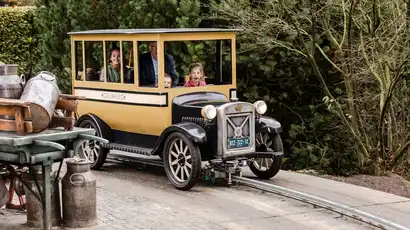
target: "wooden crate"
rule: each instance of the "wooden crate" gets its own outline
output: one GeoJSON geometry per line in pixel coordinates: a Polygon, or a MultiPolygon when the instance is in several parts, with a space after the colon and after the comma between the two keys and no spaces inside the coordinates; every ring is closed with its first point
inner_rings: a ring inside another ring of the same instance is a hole
{"type": "Polygon", "coordinates": [[[64,127],[66,131],[67,130],[72,130],[74,126],[75,122],[75,115],[77,111],[78,101],[78,99],[84,99],[84,97],[74,96],[73,95],[61,94],[56,106],[56,110],[61,110],[62,115],[61,113],[60,115],[56,114],[53,115],[49,128],[64,127]]]}
{"type": "MultiPolygon", "coordinates": [[[[0,117],[0,131],[10,131],[15,132],[19,135],[26,135],[33,132],[32,122],[30,108],[30,102],[26,102],[18,99],[12,99],[0,98],[0,116],[8,116],[15,117],[9,120],[0,117]]],[[[61,115],[54,114],[48,128],[53,128],[62,127],[69,131],[73,129],[75,122],[75,115],[77,111],[78,99],[84,99],[81,97],[71,95],[61,94],[55,109],[61,111],[61,115]]]]}
{"type": "Polygon", "coordinates": [[[14,117],[14,119],[8,120],[9,119],[0,118],[0,131],[13,131],[20,135],[25,135],[33,132],[30,109],[30,103],[16,99],[12,99],[0,98],[0,115],[14,117]]]}

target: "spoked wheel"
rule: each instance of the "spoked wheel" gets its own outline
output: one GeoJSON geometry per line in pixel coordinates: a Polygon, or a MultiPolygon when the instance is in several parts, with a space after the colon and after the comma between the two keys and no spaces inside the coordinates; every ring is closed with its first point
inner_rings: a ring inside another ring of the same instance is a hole
{"type": "MultiPolygon", "coordinates": [[[[254,174],[258,177],[262,179],[269,179],[276,175],[279,171],[281,167],[282,163],[282,156],[271,158],[257,158],[253,160],[249,167],[254,174]]],[[[279,134],[257,133],[255,137],[256,141],[256,150],[259,152],[283,152],[283,146],[281,138],[279,134]]]]}
{"type": "MultiPolygon", "coordinates": [[[[90,167],[92,169],[98,169],[102,167],[106,159],[109,150],[100,146],[100,141],[88,140],[84,142],[83,143],[80,150],[85,157],[86,158],[91,162],[90,167]]],[[[100,130],[97,126],[94,121],[88,119],[84,119],[78,126],[84,128],[91,128],[95,130],[96,130],[96,136],[101,137],[103,137],[100,130]]]]}
{"type": "Polygon", "coordinates": [[[163,151],[163,160],[165,168],[166,173],[170,181],[176,189],[184,190],[188,190],[194,186],[199,179],[201,172],[201,156],[200,151],[197,145],[190,140],[184,135],[178,132],[176,132],[169,135],[166,141],[163,151]]]}

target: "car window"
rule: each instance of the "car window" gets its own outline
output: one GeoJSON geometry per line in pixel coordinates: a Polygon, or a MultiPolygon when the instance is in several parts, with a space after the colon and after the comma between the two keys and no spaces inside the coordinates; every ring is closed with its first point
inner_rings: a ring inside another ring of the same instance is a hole
{"type": "Polygon", "coordinates": [[[157,48],[157,41],[145,41],[141,42],[137,42],[138,46],[138,65],[139,87],[145,87],[158,88],[158,78],[159,80],[158,71],[157,48]]]}
{"type": "Polygon", "coordinates": [[[76,41],[74,42],[75,46],[74,50],[75,64],[75,79],[78,80],[84,80],[85,76],[84,73],[83,62],[82,41],[76,41]]]}
{"type": "Polygon", "coordinates": [[[88,81],[104,81],[101,77],[104,68],[103,55],[103,45],[102,41],[86,41],[84,42],[85,48],[85,57],[86,71],[85,80],[88,81]]]}
{"type": "Polygon", "coordinates": [[[170,75],[173,81],[178,77],[178,84],[172,86],[172,88],[185,87],[200,87],[206,85],[223,85],[232,84],[232,63],[231,40],[228,39],[224,40],[179,41],[165,41],[165,62],[169,64],[164,66],[164,72],[170,75]]]}

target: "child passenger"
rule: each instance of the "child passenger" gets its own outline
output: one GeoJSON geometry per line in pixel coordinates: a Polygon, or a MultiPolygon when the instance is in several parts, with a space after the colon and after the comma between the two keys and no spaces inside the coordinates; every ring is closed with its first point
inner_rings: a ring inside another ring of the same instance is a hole
{"type": "Polygon", "coordinates": [[[167,88],[171,88],[171,81],[172,81],[171,77],[167,74],[165,72],[164,81],[164,87],[167,88]]]}
{"type": "Polygon", "coordinates": [[[198,63],[194,63],[189,66],[189,76],[190,80],[185,83],[184,87],[188,87],[205,86],[206,84],[204,78],[204,73],[202,64],[198,63]]]}

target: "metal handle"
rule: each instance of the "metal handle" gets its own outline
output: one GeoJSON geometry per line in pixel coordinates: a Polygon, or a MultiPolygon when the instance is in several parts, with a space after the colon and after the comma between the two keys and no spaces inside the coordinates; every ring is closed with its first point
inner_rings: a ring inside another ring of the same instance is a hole
{"type": "Polygon", "coordinates": [[[41,78],[48,81],[54,81],[55,79],[55,78],[54,74],[48,71],[41,71],[40,74],[41,78]],[[44,75],[45,74],[47,75],[44,75]]]}
{"type": "Polygon", "coordinates": [[[108,140],[97,136],[85,134],[79,134],[79,139],[91,140],[98,141],[105,144],[106,144],[110,142],[108,140]]]}
{"type": "Polygon", "coordinates": [[[48,147],[52,147],[58,150],[63,151],[66,149],[65,146],[62,145],[58,143],[50,141],[40,140],[35,140],[32,142],[36,145],[44,146],[48,147]]]}
{"type": "Polygon", "coordinates": [[[84,183],[85,182],[85,178],[84,175],[83,175],[79,173],[73,173],[69,178],[70,183],[73,185],[79,185],[84,183]],[[72,181],[72,177],[75,175],[80,175],[83,179],[82,183],[75,183],[72,181]]]}
{"type": "Polygon", "coordinates": [[[26,82],[25,75],[23,74],[21,74],[20,77],[19,76],[21,86],[24,88],[26,82]]]}

